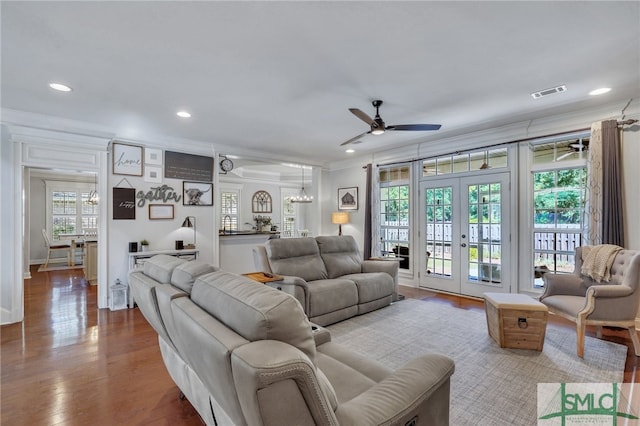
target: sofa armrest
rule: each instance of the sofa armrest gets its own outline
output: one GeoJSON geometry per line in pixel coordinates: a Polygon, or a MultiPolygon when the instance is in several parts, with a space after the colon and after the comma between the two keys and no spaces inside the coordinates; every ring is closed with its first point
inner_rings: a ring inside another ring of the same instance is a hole
{"type": "Polygon", "coordinates": [[[449,425],[450,376],[454,373],[454,361],[444,355],[430,354],[414,359],[366,391],[349,401],[339,405],[336,416],[341,424],[359,425],[404,424],[418,416],[418,424],[441,425],[449,425]]]}
{"type": "Polygon", "coordinates": [[[232,371],[238,397],[243,413],[248,424],[253,425],[263,424],[268,425],[310,424],[337,425],[335,415],[327,397],[327,391],[331,393],[332,389],[325,390],[317,378],[317,370],[309,358],[295,347],[279,341],[269,340],[261,340],[248,343],[234,350],[231,356],[232,371]]]}
{"type": "Polygon", "coordinates": [[[398,301],[398,280],[399,262],[391,260],[364,260],[362,263],[362,272],[366,273],[369,272],[385,272],[389,274],[393,279],[394,283],[394,288],[393,301],[398,301]]]}
{"type": "Polygon", "coordinates": [[[308,315],[309,309],[308,284],[305,280],[299,277],[291,276],[284,276],[283,281],[276,281],[267,283],[268,286],[272,287],[291,295],[299,301],[306,315],[308,315]]]}
{"type": "Polygon", "coordinates": [[[542,296],[540,297],[540,301],[549,296],[556,295],[560,295],[585,296],[587,288],[584,284],[583,280],[579,275],[573,274],[561,274],[547,273],[542,276],[545,286],[545,290],[542,296]]]}
{"type": "Polygon", "coordinates": [[[328,329],[325,328],[314,323],[311,323],[312,329],[316,347],[320,346],[331,341],[331,335],[328,329]]]}

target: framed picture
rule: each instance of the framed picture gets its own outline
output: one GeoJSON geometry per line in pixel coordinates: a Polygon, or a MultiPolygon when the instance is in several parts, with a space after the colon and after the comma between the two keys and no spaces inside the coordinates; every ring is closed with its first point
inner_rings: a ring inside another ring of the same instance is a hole
{"type": "Polygon", "coordinates": [[[124,188],[114,187],[112,199],[113,205],[113,220],[135,220],[136,218],[135,210],[136,200],[136,192],[134,188],[124,188]]]}
{"type": "Polygon", "coordinates": [[[143,176],[143,147],[141,146],[118,143],[114,142],[112,147],[113,149],[113,174],[137,176],[143,176]]]}
{"type": "Polygon", "coordinates": [[[352,187],[348,188],[338,188],[338,210],[358,210],[358,187],[352,187]]]}
{"type": "Polygon", "coordinates": [[[160,149],[145,148],[144,152],[145,156],[145,164],[152,165],[162,165],[163,158],[162,154],[162,150],[160,149]]]}
{"type": "Polygon", "coordinates": [[[174,205],[170,204],[149,204],[148,209],[149,207],[149,220],[159,220],[174,219],[174,205]]]}
{"type": "Polygon", "coordinates": [[[213,184],[200,182],[183,181],[183,205],[196,206],[213,206],[213,184]]]}
{"type": "Polygon", "coordinates": [[[144,182],[161,183],[162,181],[162,167],[156,166],[146,166],[144,170],[144,182]]]}

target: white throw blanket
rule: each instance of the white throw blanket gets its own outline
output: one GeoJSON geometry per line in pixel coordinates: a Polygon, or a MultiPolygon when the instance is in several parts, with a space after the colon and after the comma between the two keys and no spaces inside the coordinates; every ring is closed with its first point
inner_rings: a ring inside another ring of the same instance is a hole
{"type": "Polygon", "coordinates": [[[583,265],[582,263],[581,273],[592,278],[597,282],[608,281],[610,280],[610,270],[616,255],[619,251],[623,249],[621,246],[605,244],[604,245],[590,246],[583,246],[582,255],[583,265]]]}

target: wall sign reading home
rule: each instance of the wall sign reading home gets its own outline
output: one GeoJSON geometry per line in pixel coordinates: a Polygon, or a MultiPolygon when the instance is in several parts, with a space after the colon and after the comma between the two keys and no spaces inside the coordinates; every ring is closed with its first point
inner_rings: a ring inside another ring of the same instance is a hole
{"type": "Polygon", "coordinates": [[[113,174],[139,176],[143,176],[143,147],[139,146],[119,143],[114,142],[112,145],[113,169],[113,174]]]}

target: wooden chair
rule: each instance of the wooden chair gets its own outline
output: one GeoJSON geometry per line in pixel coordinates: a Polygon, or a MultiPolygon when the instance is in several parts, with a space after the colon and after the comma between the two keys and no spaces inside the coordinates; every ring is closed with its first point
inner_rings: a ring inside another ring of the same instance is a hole
{"type": "Polygon", "coordinates": [[[43,268],[47,268],[50,258],[51,253],[57,251],[66,251],[67,257],[67,264],[71,266],[71,247],[69,244],[61,243],[55,244],[51,244],[49,237],[45,229],[42,229],[42,234],[45,241],[45,244],[47,248],[47,257],[43,268]]]}
{"type": "Polygon", "coordinates": [[[577,247],[575,255],[575,271],[571,274],[559,274],[547,273],[542,276],[545,283],[545,291],[539,301],[546,305],[551,313],[559,315],[576,323],[577,339],[577,353],[579,357],[584,358],[584,345],[586,325],[595,325],[597,329],[597,335],[600,339],[602,326],[608,326],[624,328],[628,329],[634,347],[635,355],[640,357],[640,342],[635,324],[640,304],[640,251],[630,250],[621,250],[616,254],[610,271],[612,276],[608,282],[600,283],[581,273],[583,261],[582,257],[583,247],[577,247]]]}

